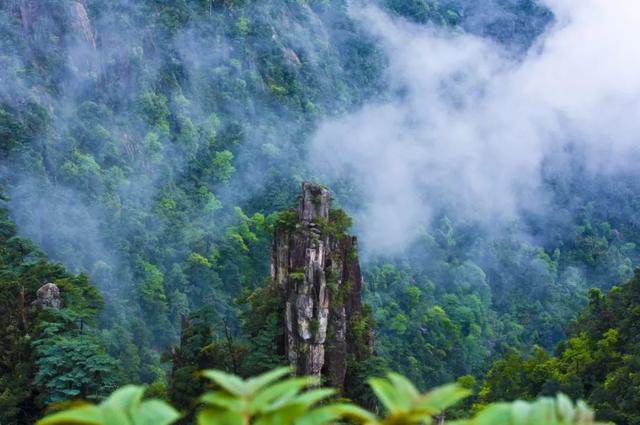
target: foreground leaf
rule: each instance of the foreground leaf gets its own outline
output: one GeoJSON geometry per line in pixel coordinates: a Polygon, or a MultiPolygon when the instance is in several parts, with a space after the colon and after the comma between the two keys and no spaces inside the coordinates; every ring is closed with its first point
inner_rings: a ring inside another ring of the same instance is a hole
{"type": "Polygon", "coordinates": [[[219,370],[204,370],[202,373],[203,376],[213,381],[218,385],[230,393],[238,396],[242,396],[248,393],[248,387],[244,381],[240,378],[234,375],[223,372],[219,370]]]}
{"type": "Polygon", "coordinates": [[[92,405],[88,405],[79,407],[53,414],[44,418],[37,422],[37,425],[61,425],[70,424],[68,425],[76,424],[99,425],[103,423],[103,418],[101,410],[98,406],[92,405]]]}

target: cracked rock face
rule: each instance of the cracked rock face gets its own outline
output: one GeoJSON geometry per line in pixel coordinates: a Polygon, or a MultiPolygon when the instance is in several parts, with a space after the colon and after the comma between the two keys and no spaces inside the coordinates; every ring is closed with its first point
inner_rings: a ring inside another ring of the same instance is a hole
{"type": "Polygon", "coordinates": [[[285,352],[296,373],[302,375],[326,376],[332,386],[343,388],[347,371],[347,356],[350,351],[349,328],[350,320],[362,312],[361,298],[362,280],[357,253],[357,239],[343,232],[334,230],[335,224],[331,212],[331,197],[329,191],[321,186],[306,182],[302,186],[302,190],[297,211],[292,211],[287,223],[281,223],[276,227],[272,252],[272,281],[284,294],[285,352]]]}

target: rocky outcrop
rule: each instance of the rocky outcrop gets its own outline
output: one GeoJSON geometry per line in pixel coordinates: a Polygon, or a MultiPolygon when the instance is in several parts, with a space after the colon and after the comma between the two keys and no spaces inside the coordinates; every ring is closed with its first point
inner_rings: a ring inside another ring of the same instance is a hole
{"type": "Polygon", "coordinates": [[[95,50],[96,48],[96,42],[95,37],[87,11],[82,1],[76,0],[72,3],[72,15],[74,19],[73,22],[77,32],[81,34],[83,39],[87,43],[95,50]]]}
{"type": "Polygon", "coordinates": [[[60,309],[62,306],[62,300],[58,286],[52,283],[46,283],[36,291],[36,299],[33,304],[40,308],[48,307],[56,309],[60,309]]]}
{"type": "Polygon", "coordinates": [[[73,0],[68,2],[50,3],[52,4],[38,0],[10,0],[12,6],[9,10],[17,14],[22,26],[23,34],[26,38],[31,39],[33,43],[42,42],[46,42],[43,40],[35,40],[38,26],[46,25],[48,21],[56,19],[62,11],[66,12],[74,31],[78,38],[88,45],[94,50],[96,49],[96,38],[87,9],[83,0],[73,0]]]}
{"type": "Polygon", "coordinates": [[[361,297],[363,281],[359,265],[357,239],[345,233],[351,222],[343,211],[331,209],[331,197],[329,191],[320,185],[304,182],[297,210],[284,213],[276,225],[272,253],[272,282],[284,295],[285,353],[297,374],[324,376],[333,387],[344,388],[350,354],[371,353],[372,339],[370,326],[357,326],[367,334],[358,336],[352,328],[358,320],[363,320],[361,297]]]}
{"type": "Polygon", "coordinates": [[[32,27],[36,18],[37,12],[37,3],[29,0],[21,0],[17,2],[20,18],[22,25],[23,32],[25,36],[29,36],[31,33],[32,27]]]}

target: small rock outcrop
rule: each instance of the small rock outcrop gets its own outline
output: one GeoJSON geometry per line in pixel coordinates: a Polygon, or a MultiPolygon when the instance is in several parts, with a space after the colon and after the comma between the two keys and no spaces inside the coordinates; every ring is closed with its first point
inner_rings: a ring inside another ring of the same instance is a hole
{"type": "Polygon", "coordinates": [[[74,0],[72,8],[74,20],[73,23],[77,31],[82,34],[83,39],[95,50],[96,48],[96,42],[95,37],[88,14],[85,6],[82,1],[74,0]]]}
{"type": "Polygon", "coordinates": [[[63,305],[62,300],[58,286],[52,283],[46,283],[36,291],[36,299],[34,302],[35,305],[40,308],[49,307],[56,309],[60,309],[63,305]]]}
{"type": "Polygon", "coordinates": [[[298,208],[282,214],[275,230],[272,252],[271,270],[273,283],[284,295],[285,353],[297,374],[323,376],[333,387],[344,388],[348,370],[348,360],[371,354],[372,349],[372,333],[370,324],[363,315],[361,297],[363,282],[359,264],[357,239],[346,233],[351,219],[341,210],[331,210],[331,193],[325,188],[315,184],[304,182],[298,208]]]}

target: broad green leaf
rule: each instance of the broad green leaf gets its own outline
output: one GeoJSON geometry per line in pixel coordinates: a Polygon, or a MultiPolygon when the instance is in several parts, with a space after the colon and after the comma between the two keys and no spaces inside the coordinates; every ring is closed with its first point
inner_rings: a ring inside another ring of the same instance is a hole
{"type": "Polygon", "coordinates": [[[531,406],[529,417],[529,424],[537,424],[556,425],[558,421],[554,400],[550,398],[541,398],[534,402],[531,406]]]}
{"type": "Polygon", "coordinates": [[[309,407],[331,396],[332,395],[336,394],[336,390],[329,388],[324,388],[320,389],[316,389],[305,392],[297,396],[288,403],[298,404],[309,407]]]}
{"type": "Polygon", "coordinates": [[[132,413],[133,425],[170,425],[179,419],[180,415],[175,409],[163,401],[153,399],[142,402],[138,408],[132,413]]]}
{"type": "Polygon", "coordinates": [[[589,424],[594,423],[594,414],[592,410],[580,399],[576,404],[576,423],[583,424],[589,424]]]}
{"type": "Polygon", "coordinates": [[[327,406],[326,409],[328,409],[333,413],[340,416],[342,418],[349,419],[360,423],[364,423],[373,424],[378,423],[377,417],[372,413],[358,406],[352,404],[344,403],[340,403],[327,406]]]}
{"type": "Polygon", "coordinates": [[[417,402],[416,407],[427,412],[438,413],[455,404],[470,395],[471,391],[463,388],[457,384],[448,384],[434,389],[421,396],[417,402]]]}
{"type": "Polygon", "coordinates": [[[224,391],[206,392],[200,399],[200,401],[206,404],[224,409],[231,410],[240,411],[244,410],[245,405],[245,401],[236,397],[236,396],[231,395],[224,391]]]}
{"type": "Polygon", "coordinates": [[[280,404],[293,397],[303,388],[316,384],[318,380],[317,378],[309,377],[298,377],[277,383],[263,389],[256,394],[251,402],[251,411],[255,412],[267,409],[270,403],[274,403],[278,402],[280,404]]]}
{"type": "MultiPolygon", "coordinates": [[[[306,388],[319,384],[317,377],[297,377],[277,382],[289,372],[289,368],[281,368],[245,382],[237,376],[214,370],[204,371],[203,375],[213,380],[221,389],[205,393],[200,399],[205,407],[196,416],[198,425],[321,425],[345,422],[368,425],[400,425],[432,423],[434,414],[439,413],[467,396],[469,391],[456,384],[441,386],[423,395],[419,394],[414,385],[401,375],[390,373],[386,379],[372,378],[369,382],[375,393],[390,414],[386,419],[378,419],[373,413],[347,402],[313,407],[337,392],[331,388],[306,388]]],[[[171,405],[159,400],[142,400],[144,388],[139,386],[126,386],[116,391],[100,405],[84,405],[51,415],[39,421],[37,425],[171,425],[181,417],[171,405]]],[[[510,403],[497,403],[488,406],[471,419],[446,422],[450,425],[595,425],[593,411],[580,400],[575,406],[568,397],[561,394],[554,398],[540,398],[533,402],[517,401],[510,403]]]]}
{"type": "Polygon", "coordinates": [[[556,408],[558,415],[559,419],[565,423],[574,423],[575,418],[576,414],[576,410],[573,405],[572,401],[564,394],[558,394],[556,398],[556,408]]]}
{"type": "Polygon", "coordinates": [[[247,384],[240,378],[234,375],[230,374],[217,370],[204,370],[202,373],[203,376],[213,381],[218,385],[234,395],[241,396],[247,394],[247,384]]]}
{"type": "Polygon", "coordinates": [[[263,414],[277,412],[278,410],[288,408],[292,406],[300,406],[305,407],[299,403],[295,403],[295,400],[300,391],[293,389],[278,398],[261,410],[263,414]]]}
{"type": "Polygon", "coordinates": [[[531,404],[523,401],[517,400],[512,403],[511,410],[511,423],[514,425],[526,425],[529,423],[529,419],[531,411],[531,404]]]}
{"type": "Polygon", "coordinates": [[[197,413],[197,425],[245,425],[243,417],[239,412],[223,411],[212,409],[204,409],[197,413]]]}
{"type": "Polygon", "coordinates": [[[319,408],[314,409],[306,413],[295,421],[295,425],[321,425],[335,422],[343,417],[338,410],[332,408],[332,406],[324,406],[319,408]]]}
{"type": "Polygon", "coordinates": [[[511,405],[508,403],[497,403],[489,406],[476,415],[474,418],[467,420],[456,421],[448,423],[448,425],[511,425],[511,405]]]}
{"type": "Polygon", "coordinates": [[[377,397],[387,410],[389,413],[393,414],[401,412],[405,412],[409,410],[411,406],[411,400],[402,399],[400,395],[390,382],[385,379],[379,378],[370,378],[368,382],[377,397]]]}
{"type": "Polygon", "coordinates": [[[396,389],[400,396],[408,400],[414,400],[418,398],[420,394],[413,384],[409,380],[403,376],[396,373],[389,373],[387,376],[389,380],[393,385],[396,389]]]}
{"type": "Polygon", "coordinates": [[[307,408],[305,406],[296,404],[287,404],[275,410],[270,411],[265,414],[260,415],[253,423],[253,425],[282,425],[291,424],[298,418],[307,412],[307,408]]]}
{"type": "Polygon", "coordinates": [[[133,425],[132,420],[131,422],[130,417],[125,410],[115,407],[110,406],[103,403],[100,406],[102,413],[104,419],[103,420],[102,425],[133,425]]]}
{"type": "Polygon", "coordinates": [[[86,405],[84,406],[52,414],[38,421],[36,425],[73,425],[77,424],[96,425],[101,425],[103,422],[103,418],[101,410],[98,406],[92,405],[86,405]]]}
{"type": "Polygon", "coordinates": [[[125,411],[129,411],[133,407],[138,405],[142,399],[145,389],[143,386],[127,385],[117,390],[108,397],[101,405],[103,406],[107,406],[113,409],[125,411]]]}
{"type": "Polygon", "coordinates": [[[291,373],[291,368],[287,367],[282,367],[250,379],[246,381],[247,389],[249,393],[254,393],[259,390],[268,385],[291,373]]]}
{"type": "Polygon", "coordinates": [[[297,395],[293,392],[291,397],[283,396],[261,411],[260,418],[256,421],[256,425],[261,424],[263,425],[273,423],[278,424],[291,423],[295,419],[303,417],[309,414],[309,411],[313,405],[335,393],[334,389],[316,389],[297,395]]]}

